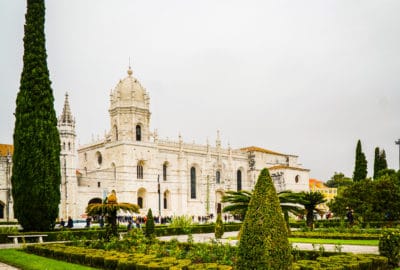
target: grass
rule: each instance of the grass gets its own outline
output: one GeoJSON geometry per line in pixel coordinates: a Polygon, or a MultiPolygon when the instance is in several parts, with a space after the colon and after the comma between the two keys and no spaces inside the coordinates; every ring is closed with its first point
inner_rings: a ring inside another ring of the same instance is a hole
{"type": "Polygon", "coordinates": [[[18,268],[26,270],[93,270],[97,268],[88,267],[56,260],[43,257],[31,254],[26,253],[20,249],[0,249],[0,261],[18,268]]]}
{"type": "Polygon", "coordinates": [[[343,239],[329,239],[309,238],[289,238],[289,242],[294,243],[302,243],[323,244],[331,244],[352,245],[363,245],[374,246],[378,246],[379,242],[379,240],[363,240],[343,239]]]}

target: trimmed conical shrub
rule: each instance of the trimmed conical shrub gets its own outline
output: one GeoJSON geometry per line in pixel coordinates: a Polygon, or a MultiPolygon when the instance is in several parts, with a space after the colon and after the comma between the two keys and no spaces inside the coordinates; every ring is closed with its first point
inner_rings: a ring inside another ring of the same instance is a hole
{"type": "Polygon", "coordinates": [[[151,208],[148,210],[146,223],[145,230],[145,236],[148,238],[152,238],[154,237],[155,227],[154,220],[151,208]]]}
{"type": "Polygon", "coordinates": [[[287,230],[277,194],[271,178],[268,169],[263,169],[259,176],[252,196],[249,205],[244,222],[241,229],[236,268],[245,270],[252,269],[291,269],[292,262],[291,249],[288,239],[287,230]]]}
{"type": "Polygon", "coordinates": [[[224,227],[221,215],[221,213],[218,213],[215,226],[215,238],[217,239],[221,239],[224,233],[224,227]]]}

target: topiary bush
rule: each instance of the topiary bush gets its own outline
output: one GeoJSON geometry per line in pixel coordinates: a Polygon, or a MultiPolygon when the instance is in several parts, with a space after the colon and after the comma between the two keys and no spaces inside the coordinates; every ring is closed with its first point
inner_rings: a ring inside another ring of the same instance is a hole
{"type": "Polygon", "coordinates": [[[151,208],[148,210],[146,223],[145,230],[145,236],[148,238],[153,238],[154,236],[155,226],[151,208]]]}
{"type": "Polygon", "coordinates": [[[238,250],[237,260],[235,269],[283,269],[291,269],[292,263],[291,247],[288,240],[288,234],[277,194],[268,170],[265,167],[261,172],[258,178],[253,194],[249,203],[248,210],[240,232],[240,240],[238,250]]]}
{"type": "Polygon", "coordinates": [[[393,267],[397,267],[399,265],[400,259],[400,232],[398,231],[385,231],[379,241],[379,251],[380,255],[387,257],[390,265],[393,267]]]}
{"type": "Polygon", "coordinates": [[[217,239],[221,239],[224,233],[224,225],[222,221],[221,213],[220,212],[217,216],[215,227],[215,238],[217,239]]]}

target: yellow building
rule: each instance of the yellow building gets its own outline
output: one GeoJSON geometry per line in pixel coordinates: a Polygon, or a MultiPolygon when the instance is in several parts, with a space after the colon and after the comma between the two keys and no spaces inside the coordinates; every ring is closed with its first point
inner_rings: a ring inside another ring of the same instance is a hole
{"type": "Polygon", "coordinates": [[[325,185],[322,181],[315,179],[309,179],[309,187],[310,191],[317,192],[321,192],[324,196],[327,201],[326,203],[318,205],[318,207],[316,207],[326,213],[329,212],[329,208],[326,204],[332,200],[332,199],[336,197],[337,193],[337,188],[330,188],[325,185]]]}

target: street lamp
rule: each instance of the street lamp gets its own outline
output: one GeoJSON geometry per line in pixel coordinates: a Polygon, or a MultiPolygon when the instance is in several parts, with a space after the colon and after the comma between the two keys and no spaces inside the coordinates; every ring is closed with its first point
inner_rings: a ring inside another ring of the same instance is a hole
{"type": "Polygon", "coordinates": [[[11,197],[11,193],[10,172],[11,156],[9,152],[8,152],[6,160],[6,165],[7,163],[6,170],[6,208],[7,222],[9,222],[10,210],[11,197]]]}
{"type": "Polygon", "coordinates": [[[395,144],[399,145],[399,171],[400,169],[400,139],[399,139],[395,141],[395,144]]]}

